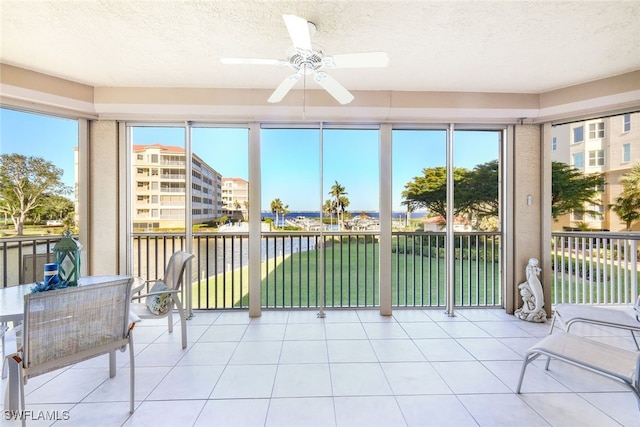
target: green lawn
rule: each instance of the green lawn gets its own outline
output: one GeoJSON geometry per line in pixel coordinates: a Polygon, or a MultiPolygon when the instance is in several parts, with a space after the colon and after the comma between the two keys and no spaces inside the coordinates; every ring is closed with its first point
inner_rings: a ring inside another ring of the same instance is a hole
{"type": "MultiPolygon", "coordinates": [[[[325,248],[325,307],[363,307],[379,305],[378,266],[378,245],[371,242],[356,242],[345,239],[325,248]]],[[[276,259],[262,264],[262,307],[319,307],[318,296],[321,292],[319,277],[319,259],[317,251],[307,251],[276,259]]],[[[444,262],[442,258],[429,258],[410,254],[397,256],[394,252],[392,260],[392,304],[398,306],[443,306],[445,301],[444,262]]],[[[456,286],[456,305],[476,306],[500,304],[499,282],[499,269],[497,263],[486,263],[473,260],[456,260],[455,276],[456,286]]],[[[213,276],[193,288],[194,302],[201,304],[199,308],[248,307],[248,272],[246,267],[223,275],[213,276]]]]}

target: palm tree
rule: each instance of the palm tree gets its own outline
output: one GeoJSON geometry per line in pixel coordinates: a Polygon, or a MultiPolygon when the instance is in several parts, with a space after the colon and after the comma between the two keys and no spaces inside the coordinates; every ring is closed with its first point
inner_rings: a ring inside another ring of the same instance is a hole
{"type": "Polygon", "coordinates": [[[621,194],[615,199],[615,203],[609,206],[620,218],[625,223],[626,231],[630,231],[633,222],[640,220],[640,163],[637,163],[630,171],[626,173],[620,178],[620,183],[624,186],[621,194]]]}
{"type": "Polygon", "coordinates": [[[283,212],[288,208],[288,204],[286,207],[283,203],[279,198],[275,198],[270,204],[271,212],[275,214],[275,226],[277,229],[279,223],[278,218],[279,213],[283,212]]]}
{"type": "Polygon", "coordinates": [[[621,177],[620,182],[623,186],[623,192],[630,196],[633,196],[640,199],[640,162],[639,164],[634,165],[630,171],[626,173],[621,177]]]}
{"type": "Polygon", "coordinates": [[[341,196],[348,194],[343,186],[339,184],[337,180],[336,180],[329,193],[330,196],[332,196],[332,210],[336,210],[338,222],[340,225],[339,210],[340,203],[339,201],[341,196]]]}
{"type": "Polygon", "coordinates": [[[342,216],[342,222],[340,222],[340,229],[342,229],[344,225],[344,221],[346,210],[350,203],[348,197],[344,196],[340,196],[338,199],[337,207],[338,211],[342,216]]]}
{"type": "Polygon", "coordinates": [[[323,213],[330,216],[331,220],[330,221],[332,225],[333,207],[330,199],[327,199],[322,207],[323,211],[323,213]]]}

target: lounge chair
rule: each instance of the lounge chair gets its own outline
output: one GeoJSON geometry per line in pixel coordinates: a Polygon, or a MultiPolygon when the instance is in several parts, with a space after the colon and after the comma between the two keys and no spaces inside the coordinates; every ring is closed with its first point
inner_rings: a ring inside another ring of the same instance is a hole
{"type": "Polygon", "coordinates": [[[637,349],[640,350],[640,346],[635,333],[640,333],[640,297],[638,298],[635,305],[617,308],[604,307],[598,306],[579,304],[559,304],[555,306],[553,319],[551,323],[550,334],[553,333],[556,320],[559,320],[564,327],[565,331],[569,332],[572,325],[576,323],[585,323],[616,328],[629,330],[634,341],[637,349]]]}
{"type": "Polygon", "coordinates": [[[543,339],[528,350],[525,356],[516,390],[516,393],[520,393],[526,369],[528,365],[541,355],[549,357],[545,367],[548,371],[550,359],[556,359],[601,375],[616,381],[620,383],[631,390],[637,399],[640,411],[640,352],[632,351],[613,346],[586,338],[560,331],[543,339]]]}

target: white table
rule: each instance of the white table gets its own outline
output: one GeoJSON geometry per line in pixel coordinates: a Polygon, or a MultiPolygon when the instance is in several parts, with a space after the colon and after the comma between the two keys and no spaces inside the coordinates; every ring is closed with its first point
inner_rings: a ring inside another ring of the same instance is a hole
{"type": "MultiPolygon", "coordinates": [[[[0,288],[0,325],[7,322],[13,322],[14,326],[22,322],[24,315],[24,299],[25,295],[29,294],[34,284],[30,283],[4,288],[0,288]]],[[[6,391],[5,402],[5,409],[14,410],[18,409],[17,389],[18,383],[16,378],[9,378],[9,386],[6,391]]],[[[78,286],[84,286],[102,283],[129,276],[109,275],[103,275],[101,276],[91,276],[81,277],[78,282],[78,286]]],[[[4,334],[2,337],[2,363],[4,367],[5,348],[4,347],[4,334]]]]}

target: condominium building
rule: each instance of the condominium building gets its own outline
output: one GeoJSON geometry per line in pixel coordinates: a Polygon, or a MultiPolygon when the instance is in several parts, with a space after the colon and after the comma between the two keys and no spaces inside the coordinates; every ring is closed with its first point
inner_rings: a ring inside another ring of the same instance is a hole
{"type": "Polygon", "coordinates": [[[230,178],[222,178],[222,190],[223,214],[235,219],[246,220],[248,219],[248,189],[249,183],[245,179],[228,177],[230,178]]]}
{"type": "Polygon", "coordinates": [[[192,217],[192,224],[206,223],[222,215],[221,175],[194,153],[191,159],[191,192],[186,192],[186,153],[183,147],[154,144],[152,145],[134,145],[132,158],[133,204],[133,229],[185,229],[186,196],[191,195],[192,217]]]}
{"type": "MultiPolygon", "coordinates": [[[[625,231],[626,225],[609,207],[614,204],[616,199],[622,193],[621,177],[640,161],[640,112],[615,116],[555,126],[552,131],[552,160],[569,164],[587,174],[604,172],[606,185],[600,190],[600,203],[585,207],[585,209],[599,213],[581,214],[575,212],[560,218],[552,224],[554,230],[567,230],[585,227],[594,230],[625,231]]],[[[640,230],[640,223],[632,224],[632,230],[640,230]]]]}

